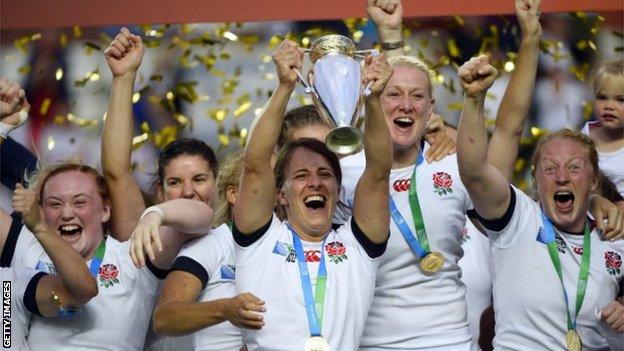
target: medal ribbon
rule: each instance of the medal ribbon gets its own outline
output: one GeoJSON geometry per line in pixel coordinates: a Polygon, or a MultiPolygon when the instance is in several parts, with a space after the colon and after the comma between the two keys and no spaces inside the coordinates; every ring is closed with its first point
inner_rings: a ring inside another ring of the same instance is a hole
{"type": "Polygon", "coordinates": [[[89,269],[93,277],[97,277],[105,252],[106,240],[104,237],[96,250],[96,251],[93,257],[92,258],[89,269]]]}
{"type": "Polygon", "coordinates": [[[424,160],[421,152],[418,157],[412,174],[409,191],[409,202],[417,238],[415,237],[402,215],[400,213],[392,196],[390,196],[389,206],[390,208],[390,213],[394,221],[401,233],[413,252],[421,259],[430,253],[430,247],[427,236],[423,218],[416,190],[416,172],[417,168],[424,160]]]}
{"type": "Polygon", "coordinates": [[[577,294],[574,319],[572,319],[570,314],[568,296],[563,281],[562,268],[555,238],[554,228],[552,223],[542,210],[542,220],[544,228],[545,240],[551,260],[562,285],[567,315],[567,330],[576,330],[576,325],[577,317],[582,305],[585,295],[589,273],[591,247],[589,226],[585,224],[583,243],[583,252],[581,260],[581,266],[579,272],[579,276],[577,284],[577,294]]]}
{"type": "Polygon", "coordinates": [[[288,225],[290,231],[293,239],[293,244],[297,259],[306,309],[307,317],[311,336],[321,336],[321,332],[325,299],[327,274],[324,254],[325,240],[323,240],[321,248],[321,256],[317,276],[316,288],[314,298],[312,295],[312,286],[301,239],[299,237],[292,228],[288,225]]]}

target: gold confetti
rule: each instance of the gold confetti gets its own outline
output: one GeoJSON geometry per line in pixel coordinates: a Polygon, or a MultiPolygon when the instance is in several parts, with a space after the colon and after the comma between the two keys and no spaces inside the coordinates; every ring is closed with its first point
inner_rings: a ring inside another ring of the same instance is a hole
{"type": "Polygon", "coordinates": [[[51,104],[51,99],[49,98],[45,98],[42,103],[40,108],[39,113],[41,116],[45,116],[48,112],[49,108],[51,104]]]}
{"type": "Polygon", "coordinates": [[[29,74],[31,70],[31,66],[29,64],[25,64],[27,65],[22,66],[19,68],[18,69],[18,73],[25,75],[29,74]]]}
{"type": "Polygon", "coordinates": [[[138,92],[135,92],[132,96],[132,103],[136,103],[140,100],[141,96],[142,95],[138,92]]]}
{"type": "Polygon", "coordinates": [[[543,132],[540,128],[536,127],[531,127],[531,133],[533,137],[538,137],[542,135],[543,133],[543,132]]]}
{"type": "Polygon", "coordinates": [[[449,103],[447,106],[448,109],[452,111],[459,111],[462,109],[463,105],[463,103],[461,102],[452,102],[454,103],[449,103]]]}
{"type": "Polygon", "coordinates": [[[88,81],[96,81],[100,79],[99,71],[97,68],[95,71],[86,73],[84,78],[83,79],[74,81],[74,85],[77,87],[84,87],[88,81]]]}
{"type": "Polygon", "coordinates": [[[29,51],[26,48],[26,46],[31,40],[30,36],[24,36],[19,38],[14,41],[14,46],[21,52],[25,54],[29,51]]]}
{"type": "Polygon", "coordinates": [[[154,75],[150,76],[149,80],[152,81],[161,82],[163,78],[163,76],[161,75],[154,75]]]}
{"type": "Polygon", "coordinates": [[[47,141],[47,149],[50,150],[54,149],[55,145],[55,141],[53,137],[54,136],[48,136],[47,141]]]}
{"type": "Polygon", "coordinates": [[[259,116],[263,109],[261,108],[256,108],[254,111],[254,116],[259,116]]]}
{"type": "Polygon", "coordinates": [[[218,137],[218,139],[221,145],[224,146],[229,146],[229,139],[228,135],[224,134],[220,134],[218,137]]]}
{"type": "Polygon", "coordinates": [[[222,122],[225,118],[228,112],[228,110],[226,109],[212,109],[214,110],[210,110],[208,113],[211,118],[217,122],[222,122]]]}
{"type": "Polygon", "coordinates": [[[248,101],[239,106],[233,113],[235,117],[239,117],[244,113],[251,108],[252,104],[252,102],[250,101],[248,101]]]}
{"type": "Polygon", "coordinates": [[[459,49],[454,39],[449,39],[447,42],[447,46],[450,56],[456,58],[460,58],[461,56],[460,50],[459,49]]]}
{"type": "Polygon", "coordinates": [[[504,65],[504,70],[509,73],[513,71],[515,69],[515,65],[514,62],[510,61],[506,61],[504,65]]]}
{"type": "Polygon", "coordinates": [[[80,38],[82,35],[82,31],[80,27],[78,26],[73,26],[72,30],[73,32],[74,38],[80,38]]]}
{"type": "Polygon", "coordinates": [[[67,46],[67,40],[68,42],[67,36],[68,35],[64,33],[60,35],[59,40],[59,45],[64,48],[67,46]]]}
{"type": "Polygon", "coordinates": [[[589,102],[585,101],[582,102],[583,110],[583,117],[586,121],[587,120],[591,117],[593,110],[593,104],[589,102]]]}
{"type": "Polygon", "coordinates": [[[73,115],[72,113],[68,113],[67,116],[67,120],[71,123],[80,127],[87,127],[85,128],[93,127],[97,127],[99,123],[98,124],[98,120],[92,119],[80,118],[73,115]]]}
{"type": "Polygon", "coordinates": [[[60,66],[59,69],[58,67],[55,74],[55,78],[58,82],[59,81],[62,79],[63,75],[63,70],[60,66]]]}
{"type": "Polygon", "coordinates": [[[132,138],[132,150],[136,150],[137,149],[141,146],[148,140],[150,135],[147,133],[145,132],[141,134],[132,138]]]}
{"type": "Polygon", "coordinates": [[[244,128],[240,130],[239,138],[240,137],[242,139],[246,139],[248,134],[248,129],[246,128],[244,128]]]}
{"type": "Polygon", "coordinates": [[[455,15],[454,17],[453,15],[453,18],[456,24],[458,24],[460,26],[464,26],[465,24],[465,23],[464,19],[460,16],[455,15]]]}
{"type": "Polygon", "coordinates": [[[177,113],[173,115],[175,116],[174,117],[181,126],[185,126],[189,124],[190,120],[185,116],[183,114],[177,113]]]}
{"type": "Polygon", "coordinates": [[[225,31],[222,36],[227,39],[231,41],[238,41],[238,39],[239,39],[237,35],[229,31],[225,31]]]}

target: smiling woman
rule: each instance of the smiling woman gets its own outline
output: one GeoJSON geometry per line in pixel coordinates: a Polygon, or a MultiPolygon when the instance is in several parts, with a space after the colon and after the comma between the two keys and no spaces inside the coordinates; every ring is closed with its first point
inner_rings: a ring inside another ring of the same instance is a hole
{"type": "Polygon", "coordinates": [[[248,305],[241,318],[261,322],[255,331],[243,330],[243,338],[248,349],[295,350],[356,350],[372,297],[378,259],[385,251],[389,222],[387,181],[390,168],[390,136],[381,110],[380,95],[393,71],[383,56],[367,58],[363,73],[364,80],[372,82],[371,95],[365,99],[367,118],[365,134],[365,147],[368,167],[357,185],[352,219],[334,231],[331,226],[338,198],[342,175],[338,159],[320,140],[303,138],[287,143],[281,150],[274,171],[271,167],[271,155],[278,141],[288,100],[296,84],[296,69],[301,67],[302,52],[292,41],[284,40],[273,56],[280,83],[263,111],[245,150],[243,172],[237,201],[235,205],[233,234],[236,245],[237,288],[260,297],[265,301],[248,305]],[[280,221],[273,212],[275,201],[286,211],[286,221],[280,221]],[[300,303],[303,296],[306,308],[300,303]]]}

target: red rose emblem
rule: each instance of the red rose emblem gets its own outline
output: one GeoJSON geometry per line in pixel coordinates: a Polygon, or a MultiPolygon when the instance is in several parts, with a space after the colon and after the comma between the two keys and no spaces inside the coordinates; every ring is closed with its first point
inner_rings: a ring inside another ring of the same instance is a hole
{"type": "Polygon", "coordinates": [[[574,253],[578,255],[582,255],[583,253],[583,249],[582,247],[572,246],[572,249],[574,253]]]}
{"type": "Polygon", "coordinates": [[[620,268],[622,263],[621,258],[617,253],[610,251],[606,252],[605,253],[605,258],[607,266],[611,268],[620,268]]]}
{"type": "Polygon", "coordinates": [[[444,172],[438,172],[433,175],[433,180],[435,185],[439,187],[445,188],[449,188],[452,186],[453,182],[451,177],[448,173],[444,172]]]}
{"type": "Polygon", "coordinates": [[[320,251],[318,250],[310,250],[305,252],[306,260],[306,262],[320,262],[320,251]]]}
{"type": "Polygon", "coordinates": [[[334,242],[330,243],[325,246],[326,248],[327,253],[331,256],[340,256],[345,254],[346,250],[346,249],[342,243],[338,242],[334,242]]]}
{"type": "Polygon", "coordinates": [[[114,280],[118,275],[118,270],[116,266],[112,264],[106,264],[102,266],[101,266],[99,270],[99,275],[101,279],[106,280],[114,280]]]}

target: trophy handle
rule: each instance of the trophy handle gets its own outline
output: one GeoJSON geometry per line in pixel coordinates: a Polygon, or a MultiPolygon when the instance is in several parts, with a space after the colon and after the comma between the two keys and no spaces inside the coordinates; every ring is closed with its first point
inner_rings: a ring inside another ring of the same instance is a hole
{"type": "MultiPolygon", "coordinates": [[[[359,58],[365,59],[366,57],[366,52],[374,57],[375,57],[379,55],[379,51],[375,49],[371,49],[369,50],[361,50],[356,52],[355,56],[359,58]]],[[[364,97],[367,97],[371,95],[371,90],[372,84],[374,82],[369,82],[366,86],[362,93],[364,97]]]]}
{"type": "Polygon", "coordinates": [[[299,83],[304,86],[306,95],[311,93],[315,91],[314,90],[311,86],[303,77],[301,73],[298,69],[294,68],[294,70],[298,78],[299,83]]]}

